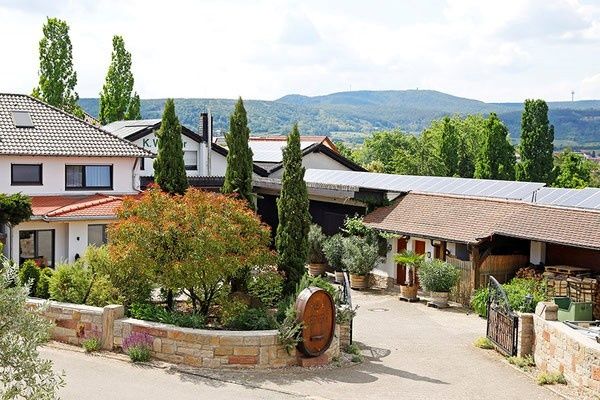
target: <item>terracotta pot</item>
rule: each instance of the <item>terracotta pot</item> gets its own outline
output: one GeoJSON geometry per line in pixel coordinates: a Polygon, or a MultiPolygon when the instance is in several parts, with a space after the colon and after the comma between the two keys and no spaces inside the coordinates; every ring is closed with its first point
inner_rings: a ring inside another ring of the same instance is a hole
{"type": "Polygon", "coordinates": [[[326,265],[325,263],[310,263],[309,266],[309,274],[313,276],[320,276],[324,274],[326,265]]]}
{"type": "Polygon", "coordinates": [[[431,292],[431,302],[439,308],[447,308],[448,306],[449,293],[447,292],[431,292]]]}
{"type": "Polygon", "coordinates": [[[368,280],[367,276],[358,275],[352,274],[350,274],[350,284],[351,288],[356,289],[364,289],[368,288],[368,280]]]}
{"type": "Polygon", "coordinates": [[[400,285],[400,296],[407,299],[416,299],[417,297],[418,286],[414,285],[412,286],[404,285],[400,285]]]}
{"type": "Polygon", "coordinates": [[[340,284],[343,284],[345,280],[345,277],[343,272],[339,271],[335,271],[335,281],[340,284]]]}

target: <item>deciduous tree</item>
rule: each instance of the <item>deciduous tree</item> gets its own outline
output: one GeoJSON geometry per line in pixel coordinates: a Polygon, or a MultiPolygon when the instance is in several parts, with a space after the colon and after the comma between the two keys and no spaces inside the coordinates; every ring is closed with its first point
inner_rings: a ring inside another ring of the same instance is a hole
{"type": "Polygon", "coordinates": [[[280,270],[286,273],[285,293],[292,293],[305,271],[305,264],[308,248],[308,235],[311,218],[309,212],[309,202],[307,188],[304,179],[305,169],[302,165],[302,154],[300,144],[300,135],[296,123],[287,139],[287,144],[283,151],[283,171],[281,194],[277,201],[279,223],[276,234],[277,263],[280,270]]]}
{"type": "Polygon", "coordinates": [[[171,194],[183,194],[188,187],[188,183],[187,179],[183,154],[183,145],[181,137],[181,127],[175,111],[175,107],[173,99],[167,99],[165,105],[160,128],[157,134],[158,142],[157,148],[159,153],[153,164],[154,169],[155,181],[163,190],[171,194]]]}
{"type": "Polygon", "coordinates": [[[524,110],[522,114],[521,129],[521,140],[519,148],[520,160],[516,167],[516,178],[520,181],[541,182],[549,184],[553,183],[553,154],[554,126],[549,124],[548,113],[548,106],[544,100],[528,100],[525,101],[524,110]]]}
{"type": "Polygon", "coordinates": [[[72,51],[72,46],[69,35],[69,27],[65,21],[55,18],[48,18],[43,27],[43,36],[39,43],[39,57],[40,61],[38,86],[34,89],[32,95],[55,107],[62,109],[79,117],[83,117],[83,111],[77,104],[79,97],[75,89],[77,82],[77,75],[73,68],[72,51]]]}
{"type": "Polygon", "coordinates": [[[475,172],[475,178],[506,180],[514,180],[515,156],[515,151],[508,138],[508,130],[495,113],[491,113],[486,122],[483,140],[483,145],[478,157],[475,172]]]}
{"type": "Polygon", "coordinates": [[[227,165],[224,184],[222,190],[223,193],[233,193],[245,200],[252,209],[256,209],[254,200],[255,196],[252,192],[253,155],[248,143],[250,132],[248,125],[247,117],[243,102],[240,96],[230,119],[230,130],[225,136],[228,148],[227,161],[227,165]]]}
{"type": "Polygon", "coordinates": [[[570,149],[565,149],[557,158],[557,164],[555,168],[556,172],[556,178],[553,186],[565,188],[582,188],[590,186],[593,166],[592,162],[588,161],[583,155],[575,153],[570,149]]]}
{"type": "Polygon", "coordinates": [[[131,53],[126,50],[123,38],[121,36],[115,35],[112,40],[113,48],[111,56],[111,61],[100,96],[99,114],[99,118],[102,124],[107,124],[114,121],[129,119],[137,119],[139,112],[139,96],[136,94],[132,96],[134,82],[134,78],[131,69],[131,53]]]}

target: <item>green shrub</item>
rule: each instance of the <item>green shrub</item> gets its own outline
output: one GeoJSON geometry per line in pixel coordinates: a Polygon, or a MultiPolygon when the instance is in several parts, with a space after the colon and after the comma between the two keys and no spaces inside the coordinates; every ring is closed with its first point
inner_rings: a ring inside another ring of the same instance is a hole
{"type": "Polygon", "coordinates": [[[305,274],[300,281],[297,286],[296,291],[296,295],[293,299],[294,303],[295,300],[302,290],[309,287],[317,287],[322,289],[329,293],[334,299],[336,298],[337,288],[327,280],[321,277],[305,274]]]}
{"type": "Polygon", "coordinates": [[[426,290],[433,292],[450,292],[452,288],[456,285],[460,276],[460,271],[452,265],[439,259],[433,259],[422,263],[417,271],[418,276],[421,284],[426,290]]]}
{"type": "Polygon", "coordinates": [[[36,290],[38,282],[40,278],[40,269],[33,260],[27,260],[19,267],[19,280],[21,285],[29,287],[29,295],[34,296],[36,295],[36,290]]]}
{"type": "Polygon", "coordinates": [[[92,275],[88,269],[84,267],[80,261],[70,264],[66,264],[58,265],[55,271],[52,275],[49,281],[49,290],[50,298],[57,301],[79,304],[83,302],[91,283],[92,275]]]}
{"type": "Polygon", "coordinates": [[[308,235],[308,249],[307,258],[309,263],[325,263],[326,259],[323,250],[323,245],[327,237],[322,231],[321,227],[316,224],[311,224],[308,235]]]}
{"type": "Polygon", "coordinates": [[[245,312],[248,308],[247,304],[241,300],[235,297],[231,298],[227,298],[220,302],[221,307],[220,316],[220,321],[223,326],[227,326],[235,319],[241,314],[245,312]]]}
{"type": "Polygon", "coordinates": [[[544,372],[540,374],[539,374],[537,378],[537,383],[540,385],[546,385],[561,384],[565,385],[567,384],[566,379],[565,379],[563,374],[559,373],[550,373],[544,372]]]}
{"type": "Polygon", "coordinates": [[[377,244],[371,243],[365,238],[354,236],[344,238],[344,255],[342,259],[344,265],[351,274],[364,276],[371,272],[375,266],[379,258],[379,250],[377,244]]]}
{"type": "Polygon", "coordinates": [[[82,343],[82,346],[88,354],[89,353],[95,352],[101,349],[101,342],[99,338],[95,337],[85,339],[82,343]]]}
{"type": "Polygon", "coordinates": [[[292,304],[292,306],[285,309],[283,321],[278,326],[278,337],[279,343],[283,345],[289,355],[292,351],[302,339],[303,324],[297,321],[297,315],[295,309],[292,304]]]}
{"type": "Polygon", "coordinates": [[[476,347],[483,349],[494,349],[495,347],[494,345],[489,338],[485,337],[479,337],[474,341],[473,345],[476,347]]]}
{"type": "Polygon", "coordinates": [[[489,296],[489,291],[487,287],[476,290],[472,297],[470,304],[473,310],[479,315],[487,319],[487,304],[489,296]]]}
{"type": "Polygon", "coordinates": [[[130,317],[137,319],[174,325],[182,327],[194,328],[199,329],[204,328],[206,324],[203,316],[196,313],[186,313],[174,311],[170,312],[163,307],[147,303],[134,303],[129,307],[128,312],[130,317]]]}
{"type": "Polygon", "coordinates": [[[120,298],[118,290],[111,283],[106,276],[100,275],[102,276],[95,276],[87,299],[86,304],[99,307],[103,307],[110,304],[121,304],[122,300],[120,298]]]}
{"type": "Polygon", "coordinates": [[[229,323],[227,327],[234,330],[264,330],[275,329],[277,325],[274,317],[268,313],[265,309],[259,308],[249,308],[232,319],[229,323]]]}
{"type": "Polygon", "coordinates": [[[337,234],[332,236],[325,241],[323,245],[323,253],[324,253],[328,263],[335,271],[342,271],[344,266],[342,261],[344,254],[344,240],[342,234],[337,234]]]}
{"type": "Polygon", "coordinates": [[[149,362],[151,354],[150,352],[150,348],[146,346],[132,346],[127,350],[127,354],[128,354],[132,362],[136,363],[137,362],[149,362]]]}
{"type": "Polygon", "coordinates": [[[52,278],[53,271],[51,268],[47,267],[41,270],[40,275],[36,288],[36,296],[40,298],[47,299],[50,297],[49,288],[49,283],[51,276],[52,278]]]}
{"type": "Polygon", "coordinates": [[[274,270],[260,271],[257,275],[249,279],[248,284],[248,293],[254,297],[260,300],[265,307],[273,307],[281,300],[283,291],[284,279],[277,271],[274,270]]]}

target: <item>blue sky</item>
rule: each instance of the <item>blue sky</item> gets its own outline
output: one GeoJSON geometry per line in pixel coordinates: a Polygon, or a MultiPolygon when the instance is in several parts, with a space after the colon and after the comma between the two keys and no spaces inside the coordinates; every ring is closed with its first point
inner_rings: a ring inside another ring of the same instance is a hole
{"type": "Polygon", "coordinates": [[[292,93],[315,95],[347,90],[431,89],[486,101],[520,101],[533,97],[551,100],[569,100],[573,89],[576,99],[600,99],[600,1],[564,0],[523,0],[487,1],[466,0],[272,1],[249,0],[243,1],[182,1],[0,0],[0,92],[30,92],[37,82],[38,45],[45,16],[54,16],[67,20],[71,28],[75,67],[78,74],[77,90],[81,97],[98,96],[110,59],[112,34],[122,34],[132,55],[136,89],[143,98],[172,97],[199,97],[273,99],[292,93]]]}

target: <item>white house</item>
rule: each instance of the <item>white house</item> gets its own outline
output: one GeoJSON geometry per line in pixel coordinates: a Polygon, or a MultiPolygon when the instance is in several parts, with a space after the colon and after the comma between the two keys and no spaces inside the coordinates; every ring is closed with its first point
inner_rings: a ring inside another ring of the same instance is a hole
{"type": "Polygon", "coordinates": [[[4,254],[19,263],[27,259],[34,259],[38,263],[52,266],[63,261],[72,261],[82,255],[88,245],[105,243],[106,239],[106,223],[115,218],[115,210],[124,196],[139,194],[140,159],[154,157],[152,153],[73,116],[29,96],[16,94],[0,94],[0,181],[0,193],[20,193],[31,196],[33,213],[31,220],[12,227],[0,227],[6,232],[4,254]]]}

